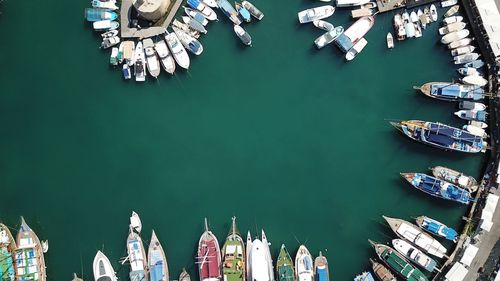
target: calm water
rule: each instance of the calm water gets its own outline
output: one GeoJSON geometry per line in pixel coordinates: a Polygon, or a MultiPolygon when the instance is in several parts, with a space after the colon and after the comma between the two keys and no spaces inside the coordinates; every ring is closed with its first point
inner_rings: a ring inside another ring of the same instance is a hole
{"type": "MultiPolygon", "coordinates": [[[[151,229],[155,229],[167,252],[172,277],[176,279],[182,267],[186,267],[194,274],[194,254],[205,216],[209,217],[211,226],[221,242],[228,231],[231,216],[236,215],[241,232],[265,228],[275,256],[281,243],[286,243],[292,253],[304,242],[315,255],[322,249],[329,259],[333,280],[348,280],[369,266],[368,258],[375,256],[366,239],[388,242],[393,236],[380,217],[384,214],[409,219],[425,213],[457,228],[466,208],[429,197],[411,189],[398,175],[403,171],[425,171],[433,165],[448,165],[478,177],[484,156],[446,153],[409,141],[389,126],[387,120],[416,118],[460,124],[453,116],[454,104],[430,100],[413,92],[412,86],[428,81],[451,80],[456,76],[448,51],[438,44],[437,24],[431,25],[420,39],[397,44],[394,50],[386,50],[385,36],[391,27],[391,13],[378,16],[374,27],[366,38],[370,43],[354,62],[346,63],[338,49],[330,46],[317,52],[311,42],[322,33],[311,25],[298,26],[295,12],[320,3],[312,1],[287,1],[287,6],[274,1],[254,1],[266,14],[263,21],[247,26],[255,42],[252,48],[242,48],[226,19],[210,25],[208,34],[202,38],[205,52],[193,60],[189,71],[141,84],[123,81],[119,69],[108,68],[109,52],[99,50],[98,38],[83,20],[83,9],[89,5],[88,1],[72,1],[70,5],[57,1],[23,1],[7,0],[1,4],[0,33],[3,39],[0,45],[0,183],[1,193],[0,220],[15,228],[19,225],[19,216],[23,214],[42,239],[50,239],[50,250],[46,257],[49,280],[70,280],[72,272],[82,273],[86,280],[92,280],[91,262],[97,250],[104,249],[121,276],[127,276],[128,266],[118,266],[118,259],[124,256],[129,213],[133,208],[142,216],[144,239],[148,242],[151,229]]],[[[337,25],[347,25],[350,21],[346,10],[336,12],[330,21],[337,25]]]]}

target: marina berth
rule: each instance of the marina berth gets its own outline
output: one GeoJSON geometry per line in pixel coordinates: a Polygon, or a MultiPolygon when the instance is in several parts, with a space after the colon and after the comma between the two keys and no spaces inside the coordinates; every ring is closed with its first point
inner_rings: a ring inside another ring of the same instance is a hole
{"type": "Polygon", "coordinates": [[[300,245],[300,246],[297,253],[295,258],[296,280],[299,281],[314,281],[313,261],[310,253],[306,247],[304,246],[306,245],[300,245]]]}
{"type": "Polygon", "coordinates": [[[372,269],[375,275],[376,277],[377,275],[378,280],[387,281],[397,281],[397,279],[389,269],[382,264],[370,258],[370,262],[372,265],[372,269]]]}
{"type": "Polygon", "coordinates": [[[161,68],[160,67],[160,63],[154,49],[154,45],[153,41],[149,38],[148,39],[144,39],[143,42],[144,51],[146,58],[146,63],[148,71],[152,77],[156,78],[159,76],[161,68]]]}
{"type": "Polygon", "coordinates": [[[364,48],[368,43],[366,39],[362,38],[361,38],[346,54],[345,57],[347,61],[350,61],[354,59],[364,48]]]}
{"type": "Polygon", "coordinates": [[[129,276],[130,280],[139,280],[150,281],[149,277],[147,274],[148,265],[147,263],[146,252],[142,240],[137,232],[130,227],[129,234],[127,240],[127,252],[128,254],[127,259],[130,264],[130,269],[129,276]]]}
{"type": "Polygon", "coordinates": [[[429,272],[433,272],[433,271],[437,270],[437,264],[434,260],[418,249],[406,241],[401,239],[393,239],[392,242],[394,249],[416,265],[424,269],[429,272]]]}
{"type": "Polygon", "coordinates": [[[208,225],[207,219],[205,217],[205,230],[202,234],[198,242],[197,258],[196,262],[198,266],[200,281],[217,281],[221,280],[221,254],[219,244],[214,234],[209,230],[208,225]]]}
{"type": "Polygon", "coordinates": [[[416,222],[418,226],[429,233],[430,233],[437,236],[445,238],[456,243],[458,239],[458,233],[453,229],[438,221],[428,217],[424,216],[420,216],[416,218],[416,222]]]}
{"type": "Polygon", "coordinates": [[[217,20],[217,14],[208,6],[198,0],[188,0],[187,3],[190,7],[197,10],[203,14],[208,20],[212,21],[217,20]]]}
{"type": "Polygon", "coordinates": [[[445,12],[444,16],[445,18],[448,17],[452,16],[458,12],[459,10],[459,5],[455,5],[453,6],[445,12]]]}
{"type": "Polygon", "coordinates": [[[236,219],[234,216],[232,219],[232,225],[227,237],[224,243],[222,250],[222,265],[223,281],[246,281],[246,257],[244,241],[239,232],[236,226],[236,219]]]}
{"type": "Polygon", "coordinates": [[[0,274],[2,281],[15,281],[15,273],[13,256],[17,247],[16,243],[8,227],[0,222],[0,274]]]}
{"type": "Polygon", "coordinates": [[[470,31],[467,29],[463,29],[461,30],[449,33],[443,36],[441,40],[441,43],[445,44],[449,44],[455,41],[466,38],[468,35],[469,37],[470,31]]]}
{"type": "Polygon", "coordinates": [[[446,249],[441,243],[424,232],[423,232],[416,226],[406,221],[399,219],[383,216],[391,228],[399,238],[404,239],[412,243],[417,246],[422,250],[431,255],[441,258],[445,257],[446,253],[446,249]]]}
{"type": "Polygon", "coordinates": [[[240,18],[239,17],[238,13],[232,5],[226,0],[217,0],[217,4],[218,4],[220,10],[236,25],[240,25],[242,22],[240,18]]]}
{"type": "MultiPolygon", "coordinates": [[[[135,80],[139,82],[141,82],[145,81],[146,75],[145,56],[144,54],[142,42],[138,42],[134,53],[134,66],[135,80]]],[[[140,225],[133,226],[132,223],[132,216],[131,219],[131,226],[133,230],[139,233],[142,226],[140,225]]],[[[134,214],[136,212],[133,212],[133,216],[134,214]]]]}
{"type": "MultiPolygon", "coordinates": [[[[371,272],[367,271],[368,272],[363,272],[360,274],[356,276],[355,275],[354,281],[375,281],[375,280],[372,275],[371,272]]],[[[396,281],[394,278],[393,280],[386,280],[388,281],[396,281]]],[[[382,279],[382,280],[387,281],[383,279],[382,279]]]]}
{"type": "Polygon", "coordinates": [[[93,268],[94,280],[97,281],[117,281],[117,278],[114,270],[108,258],[100,251],[98,251],[94,259],[93,264],[93,268]]]}
{"type": "Polygon", "coordinates": [[[457,64],[463,64],[471,62],[478,59],[479,58],[479,54],[475,53],[467,53],[469,54],[465,54],[457,56],[454,57],[454,63],[457,64]]]}
{"type": "Polygon", "coordinates": [[[177,27],[172,27],[172,28],[182,44],[187,50],[196,55],[200,55],[203,51],[203,47],[201,43],[196,39],[192,37],[180,29],[176,28],[177,27]]]}
{"type": "Polygon", "coordinates": [[[462,188],[469,189],[467,190],[475,191],[477,188],[478,182],[472,177],[464,174],[460,172],[446,167],[440,166],[435,167],[431,168],[432,174],[437,178],[449,182],[462,188]]]}
{"type": "Polygon", "coordinates": [[[360,39],[364,37],[367,32],[371,29],[374,24],[375,20],[374,16],[367,17],[363,17],[358,20],[341,34],[338,38],[334,41],[340,49],[344,52],[348,52],[360,39]]]}
{"type": "Polygon", "coordinates": [[[188,16],[182,16],[182,21],[190,27],[188,28],[190,28],[201,33],[206,34],[207,32],[206,28],[199,22],[188,16]]]}
{"type": "Polygon", "coordinates": [[[315,281],[329,281],[329,275],[328,262],[326,257],[322,255],[322,253],[320,250],[319,255],[319,256],[315,258],[314,263],[314,271],[315,281]]]}
{"type": "Polygon", "coordinates": [[[464,120],[465,120],[472,121],[470,120],[477,121],[486,122],[487,113],[486,111],[466,110],[460,110],[456,112],[453,114],[464,120]]]}
{"type": "Polygon", "coordinates": [[[467,23],[461,22],[454,22],[456,23],[451,23],[443,27],[439,28],[438,32],[439,32],[440,35],[444,35],[449,33],[459,31],[465,28],[466,24],[467,23]]]}
{"type": "Polygon", "coordinates": [[[198,11],[190,8],[188,7],[183,7],[185,14],[189,16],[200,23],[204,26],[208,25],[208,21],[204,15],[198,11]]]}
{"type": "Polygon", "coordinates": [[[307,23],[326,18],[331,16],[335,12],[335,8],[333,6],[329,5],[324,5],[326,6],[322,6],[305,10],[298,13],[298,18],[300,23],[307,23]]]}
{"type": "Polygon", "coordinates": [[[188,55],[185,49],[182,44],[179,40],[175,33],[167,33],[165,36],[165,40],[168,46],[175,61],[181,68],[188,69],[190,64],[190,60],[188,55]]]}
{"type": "Polygon", "coordinates": [[[313,25],[318,28],[327,32],[331,31],[335,28],[334,25],[326,21],[322,20],[315,20],[314,22],[313,20],[313,25]]]}
{"type": "Polygon", "coordinates": [[[21,226],[17,234],[16,240],[17,248],[15,249],[14,256],[15,261],[14,267],[16,271],[15,274],[15,280],[29,280],[46,281],[46,269],[42,246],[39,239],[33,230],[28,226],[23,217],[21,217],[21,226]]]}
{"type": "Polygon", "coordinates": [[[413,186],[413,187],[430,195],[436,197],[468,205],[473,199],[471,196],[470,192],[453,184],[437,178],[421,173],[401,173],[401,176],[413,186]]]}
{"type": "MultiPolygon", "coordinates": [[[[406,280],[413,281],[424,281],[428,280],[426,276],[418,269],[416,268],[409,262],[399,253],[390,247],[383,244],[380,244],[369,240],[369,243],[373,246],[378,257],[391,269],[406,280]]],[[[389,278],[385,280],[390,280],[389,278]]]]}
{"type": "Polygon", "coordinates": [[[251,15],[249,11],[239,3],[237,2],[235,2],[235,7],[238,12],[239,16],[246,22],[250,22],[251,20],[251,15]]]}
{"type": "Polygon", "coordinates": [[[463,18],[462,16],[450,16],[452,17],[447,17],[443,19],[443,23],[446,25],[458,22],[462,22],[463,18]]]}
{"type": "Polygon", "coordinates": [[[282,244],[281,247],[278,257],[276,265],[276,269],[278,280],[279,281],[295,281],[295,275],[293,261],[284,244],[282,244]]]}
{"type": "Polygon", "coordinates": [[[429,122],[418,120],[408,120],[410,121],[390,122],[394,127],[410,138],[419,142],[438,148],[445,150],[456,151],[470,153],[475,153],[484,152],[487,147],[487,143],[480,137],[463,130],[436,122],[429,122]]]}
{"type": "Polygon", "coordinates": [[[251,46],[252,42],[252,39],[248,32],[245,31],[242,27],[238,25],[234,25],[234,31],[237,36],[241,41],[244,45],[251,46]]]}
{"type": "Polygon", "coordinates": [[[448,101],[471,100],[475,101],[484,99],[484,90],[477,86],[471,85],[466,85],[457,83],[445,82],[430,82],[426,83],[419,87],[414,87],[414,89],[418,89],[426,96],[442,100],[448,101]]]}
{"type": "Polygon", "coordinates": [[[257,7],[250,2],[248,1],[242,1],[242,3],[243,7],[247,9],[253,17],[260,21],[261,20],[263,19],[264,15],[257,7]]]}
{"type": "Polygon", "coordinates": [[[249,259],[248,262],[250,263],[249,268],[248,280],[259,281],[274,281],[274,275],[272,261],[267,241],[264,233],[262,240],[256,239],[252,241],[250,250],[248,255],[249,259]]]}
{"type": "Polygon", "coordinates": [[[334,40],[344,32],[344,30],[342,26],[338,26],[332,30],[325,33],[316,39],[315,39],[314,43],[318,49],[320,49],[334,41],[334,40]]]}
{"type": "Polygon", "coordinates": [[[155,43],[155,49],[160,59],[161,64],[163,68],[167,73],[172,74],[175,72],[175,61],[170,53],[168,48],[164,40],[161,40],[155,43]]]}
{"type": "Polygon", "coordinates": [[[153,229],[149,247],[147,261],[148,259],[149,279],[151,281],[169,281],[169,274],[167,261],[165,253],[153,229]]]}

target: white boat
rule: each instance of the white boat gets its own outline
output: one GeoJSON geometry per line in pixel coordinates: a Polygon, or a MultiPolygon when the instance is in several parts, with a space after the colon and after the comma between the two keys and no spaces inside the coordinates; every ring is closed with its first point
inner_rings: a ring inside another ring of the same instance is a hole
{"type": "Polygon", "coordinates": [[[361,6],[371,1],[369,0],[336,0],[337,4],[336,7],[348,7],[361,6]]]}
{"type": "Polygon", "coordinates": [[[194,54],[196,55],[200,55],[203,51],[203,47],[201,43],[196,39],[188,35],[188,34],[181,30],[175,27],[172,27],[172,28],[184,47],[189,51],[194,54]]]}
{"type": "Polygon", "coordinates": [[[197,31],[192,29],[186,24],[177,20],[178,19],[174,19],[172,23],[172,26],[174,26],[182,30],[190,35],[191,37],[198,38],[200,37],[200,32],[197,31]]]}
{"type": "Polygon", "coordinates": [[[454,64],[464,64],[478,59],[480,55],[476,53],[470,53],[466,54],[457,56],[454,57],[454,64]]]}
{"type": "Polygon", "coordinates": [[[212,8],[217,8],[218,6],[215,0],[202,0],[203,3],[212,8]]]}
{"type": "Polygon", "coordinates": [[[459,104],[459,108],[461,109],[479,111],[485,111],[487,107],[485,104],[477,102],[465,101],[461,101],[459,104]]]}
{"type": "Polygon", "coordinates": [[[457,40],[448,44],[448,48],[450,49],[454,49],[460,47],[470,45],[471,42],[472,44],[473,39],[469,38],[465,38],[463,39],[457,40]]]}
{"type": "Polygon", "coordinates": [[[466,24],[467,23],[459,22],[454,22],[456,23],[452,23],[438,29],[440,35],[444,35],[449,33],[459,31],[465,28],[466,24]]]}
{"type": "MultiPolygon", "coordinates": [[[[145,81],[146,77],[145,61],[145,57],[143,49],[142,42],[139,41],[136,46],[136,48],[134,54],[134,66],[135,80],[139,82],[141,82],[145,81]]],[[[138,216],[135,212],[132,212],[132,215],[130,219],[130,224],[132,230],[138,232],[139,234],[142,227],[140,220],[138,216]]]]}
{"type": "Polygon", "coordinates": [[[105,1],[95,0],[91,0],[91,4],[93,8],[97,8],[113,10],[117,10],[118,8],[116,5],[116,1],[105,1]]]}
{"type": "Polygon", "coordinates": [[[175,33],[168,33],[168,31],[165,37],[165,40],[176,62],[181,68],[188,69],[190,64],[190,60],[188,55],[185,49],[175,33]]]}
{"type": "Polygon", "coordinates": [[[134,41],[126,40],[128,41],[123,41],[123,60],[130,66],[134,64],[134,60],[135,56],[134,55],[135,49],[135,45],[134,41]]]}
{"type": "Polygon", "coordinates": [[[452,17],[447,17],[443,19],[443,23],[446,25],[453,23],[460,22],[464,21],[462,16],[450,16],[452,17]]]}
{"type": "Polygon", "coordinates": [[[118,36],[118,30],[111,30],[101,34],[101,38],[104,39],[104,38],[108,38],[116,36],[118,36]]]}
{"type": "Polygon", "coordinates": [[[377,8],[377,3],[375,2],[368,2],[364,4],[363,3],[362,8],[370,9],[373,9],[377,8]]]}
{"type": "Polygon", "coordinates": [[[469,120],[469,125],[484,129],[485,129],[489,126],[485,123],[480,121],[476,121],[472,120],[470,122],[469,120]]]}
{"type": "Polygon", "coordinates": [[[48,240],[43,240],[42,242],[41,240],[42,251],[44,254],[48,252],[49,248],[49,244],[48,240]]]}
{"type": "Polygon", "coordinates": [[[100,251],[98,251],[94,259],[93,264],[93,268],[94,280],[99,281],[117,281],[117,278],[114,270],[108,258],[100,251]]]}
{"type": "Polygon", "coordinates": [[[423,12],[421,9],[418,9],[417,14],[419,24],[421,27],[421,28],[425,29],[426,27],[426,21],[424,24],[423,17],[424,13],[423,12]]]}
{"type": "Polygon", "coordinates": [[[116,45],[120,43],[120,37],[116,36],[113,37],[105,38],[104,38],[101,44],[101,48],[106,49],[116,45]]]}
{"type": "Polygon", "coordinates": [[[295,262],[296,280],[299,281],[314,281],[314,270],[312,257],[310,253],[307,248],[303,245],[302,244],[299,248],[295,258],[295,262]]]}
{"type": "Polygon", "coordinates": [[[161,68],[160,67],[160,63],[158,58],[154,49],[154,44],[152,40],[153,39],[148,38],[143,40],[143,45],[144,51],[146,58],[146,63],[148,71],[152,77],[156,78],[159,76],[161,68]]]}
{"type": "Polygon", "coordinates": [[[489,83],[488,82],[485,78],[478,74],[474,74],[472,75],[467,76],[463,78],[462,77],[462,81],[466,83],[466,84],[475,85],[482,87],[489,83]]]}
{"type": "Polygon", "coordinates": [[[175,72],[175,61],[170,53],[168,48],[164,40],[161,40],[155,43],[155,49],[160,59],[160,61],[164,69],[167,73],[172,74],[175,72]]]}
{"type": "Polygon", "coordinates": [[[364,48],[368,43],[366,39],[362,38],[355,44],[354,44],[352,48],[346,53],[345,57],[347,61],[353,60],[364,48]]]}
{"type": "Polygon", "coordinates": [[[445,35],[441,38],[441,43],[445,44],[449,44],[455,41],[457,41],[466,38],[470,33],[468,29],[464,29],[459,31],[449,33],[445,35]]]}
{"type": "Polygon", "coordinates": [[[252,246],[252,238],[250,232],[250,231],[247,232],[246,245],[245,253],[246,255],[245,263],[246,269],[246,276],[245,276],[247,280],[252,280],[251,277],[251,267],[250,258],[249,258],[252,246]]]}
{"type": "Polygon", "coordinates": [[[314,22],[313,20],[313,25],[318,28],[328,32],[328,31],[332,31],[334,29],[334,25],[326,21],[322,20],[315,20],[314,22]]]}
{"type": "Polygon", "coordinates": [[[345,29],[344,35],[347,36],[355,45],[373,26],[375,21],[375,17],[374,16],[370,16],[368,17],[364,17],[359,19],[346,30],[345,29]]]}
{"type": "Polygon", "coordinates": [[[351,17],[354,19],[362,17],[369,16],[373,15],[373,11],[372,9],[364,8],[359,8],[361,9],[357,9],[351,10],[351,17]]]}
{"type": "Polygon", "coordinates": [[[122,73],[125,80],[127,80],[131,79],[131,71],[130,67],[128,63],[124,63],[122,67],[122,73]]]}
{"type": "Polygon", "coordinates": [[[404,26],[403,20],[400,14],[396,13],[394,17],[394,28],[397,36],[397,40],[401,41],[405,39],[406,37],[406,32],[404,26]]]}
{"type": "Polygon", "coordinates": [[[322,6],[305,10],[298,13],[298,18],[300,23],[305,23],[312,22],[315,20],[323,19],[332,16],[335,11],[335,7],[334,7],[330,5],[324,5],[326,6],[322,6]]]}
{"type": "Polygon", "coordinates": [[[479,73],[476,68],[470,67],[463,67],[456,70],[462,75],[465,76],[477,74],[479,73]]]}
{"type": "Polygon", "coordinates": [[[393,239],[392,242],[394,249],[411,261],[415,264],[426,270],[430,272],[437,270],[437,264],[434,260],[424,253],[406,241],[401,239],[393,239]]]}
{"type": "Polygon", "coordinates": [[[204,26],[205,26],[208,24],[208,20],[206,18],[202,13],[196,10],[192,9],[188,7],[183,7],[186,14],[200,23],[204,26]]]}
{"type": "Polygon", "coordinates": [[[191,28],[201,33],[206,34],[207,32],[206,28],[199,22],[188,16],[182,16],[182,18],[183,22],[189,26],[191,28]]]}
{"type": "Polygon", "coordinates": [[[458,0],[446,0],[441,2],[441,7],[444,8],[452,6],[456,4],[457,4],[458,0]]]}
{"type": "Polygon", "coordinates": [[[268,240],[266,235],[263,229],[261,231],[262,244],[263,243],[265,250],[266,254],[266,258],[268,261],[268,270],[274,277],[273,263],[271,254],[270,249],[270,247],[269,247],[271,244],[268,240]]]}
{"type": "Polygon", "coordinates": [[[448,17],[452,16],[458,12],[459,10],[459,5],[455,5],[451,7],[444,15],[445,18],[448,17]]]}
{"type": "Polygon", "coordinates": [[[111,52],[110,59],[110,64],[114,66],[118,65],[118,60],[117,58],[119,50],[117,47],[113,47],[111,52]]]}
{"type": "Polygon", "coordinates": [[[433,3],[430,7],[430,17],[433,22],[436,22],[438,17],[437,10],[434,4],[433,3]]]}
{"type": "Polygon", "coordinates": [[[334,40],[344,32],[344,30],[342,26],[338,26],[332,30],[325,33],[319,37],[314,41],[314,43],[318,49],[320,49],[334,41],[334,40]]]}
{"type": "MultiPolygon", "coordinates": [[[[140,234],[140,233],[142,229],[142,223],[138,214],[134,211],[132,211],[132,213],[130,217],[130,225],[131,229],[140,234]]],[[[140,54],[142,52],[143,46],[141,42],[139,42],[138,45],[141,44],[139,52],[135,51],[140,54]]],[[[144,61],[144,58],[143,59],[144,61]]]]}
{"type": "Polygon", "coordinates": [[[205,17],[207,19],[211,21],[215,21],[218,19],[217,16],[217,15],[212,8],[211,8],[207,5],[203,3],[199,2],[197,6],[192,8],[197,10],[202,13],[205,17]]]}
{"type": "Polygon", "coordinates": [[[394,40],[392,34],[393,33],[388,32],[386,36],[387,46],[390,49],[394,48],[394,40]]]}
{"type": "Polygon", "coordinates": [[[142,240],[139,235],[139,234],[130,228],[129,234],[127,240],[127,258],[130,265],[130,269],[129,276],[130,280],[142,280],[149,281],[147,273],[148,264],[147,263],[146,252],[142,240]]]}
{"type": "Polygon", "coordinates": [[[419,23],[419,19],[416,12],[414,11],[412,11],[410,15],[410,19],[413,24],[415,32],[415,38],[418,38],[422,36],[422,31],[419,23]]]}
{"type": "Polygon", "coordinates": [[[97,21],[93,22],[93,26],[94,30],[99,31],[108,31],[117,29],[119,27],[119,23],[115,21],[107,20],[100,20],[102,21],[97,21]]]}
{"type": "Polygon", "coordinates": [[[474,135],[479,136],[483,138],[488,138],[488,134],[486,133],[484,129],[475,126],[469,125],[464,125],[462,128],[470,133],[474,135]]]}
{"type": "Polygon", "coordinates": [[[422,26],[425,29],[427,25],[428,24],[432,22],[432,21],[430,17],[430,11],[429,7],[425,7],[423,13],[419,18],[422,26]]]}
{"type": "Polygon", "coordinates": [[[408,38],[413,38],[415,35],[415,28],[413,24],[410,19],[409,13],[405,11],[402,15],[403,22],[405,30],[406,36],[408,38]]]}
{"type": "Polygon", "coordinates": [[[247,9],[253,17],[254,17],[259,20],[262,20],[264,16],[264,14],[256,7],[250,2],[248,1],[242,1],[242,3],[243,7],[247,9]]]}
{"type": "MultiPolygon", "coordinates": [[[[274,273],[272,269],[272,259],[270,259],[269,247],[266,242],[256,239],[250,243],[251,245],[250,251],[248,253],[248,257],[249,269],[248,273],[249,277],[247,280],[258,281],[274,281],[274,273]]],[[[248,242],[247,247],[248,249],[248,242]]]]}
{"type": "Polygon", "coordinates": [[[396,235],[402,239],[405,239],[414,244],[427,253],[442,259],[446,254],[446,248],[438,241],[432,237],[428,234],[424,232],[417,226],[409,222],[399,219],[382,216],[387,221],[389,225],[396,235]]]}
{"type": "Polygon", "coordinates": [[[149,278],[150,281],[169,281],[169,274],[167,261],[165,253],[156,235],[154,230],[153,230],[148,250],[148,254],[147,258],[148,262],[149,278]]]}
{"type": "Polygon", "coordinates": [[[456,56],[470,53],[474,51],[475,49],[475,47],[470,45],[461,47],[451,50],[451,54],[452,56],[456,56]]]}
{"type": "Polygon", "coordinates": [[[248,32],[245,31],[242,27],[238,25],[234,25],[234,29],[233,27],[235,33],[244,45],[251,46],[252,42],[252,39],[248,32]]]}

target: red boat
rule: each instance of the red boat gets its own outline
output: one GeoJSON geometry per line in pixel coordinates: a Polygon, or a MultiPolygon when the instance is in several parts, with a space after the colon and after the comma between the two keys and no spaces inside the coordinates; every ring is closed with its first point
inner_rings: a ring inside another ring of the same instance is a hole
{"type": "Polygon", "coordinates": [[[201,236],[199,242],[198,247],[197,258],[197,262],[199,270],[200,281],[221,281],[221,254],[219,244],[215,236],[208,228],[207,220],[205,217],[205,230],[201,236]]]}

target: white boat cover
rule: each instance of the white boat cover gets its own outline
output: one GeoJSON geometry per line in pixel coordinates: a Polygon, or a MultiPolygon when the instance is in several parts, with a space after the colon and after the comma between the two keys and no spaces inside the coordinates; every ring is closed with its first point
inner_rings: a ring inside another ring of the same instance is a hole
{"type": "Polygon", "coordinates": [[[440,258],[444,257],[445,253],[446,253],[446,249],[440,242],[426,234],[421,231],[413,226],[403,222],[397,230],[398,233],[406,239],[413,243],[424,250],[428,253],[440,258]]]}
{"type": "Polygon", "coordinates": [[[447,273],[445,276],[445,280],[448,281],[460,281],[464,280],[465,276],[467,275],[468,271],[463,265],[458,262],[457,261],[447,273]]]}
{"type": "Polygon", "coordinates": [[[469,244],[466,249],[463,256],[460,261],[463,265],[470,266],[472,262],[478,251],[478,248],[475,246],[471,244],[469,244]]]}

